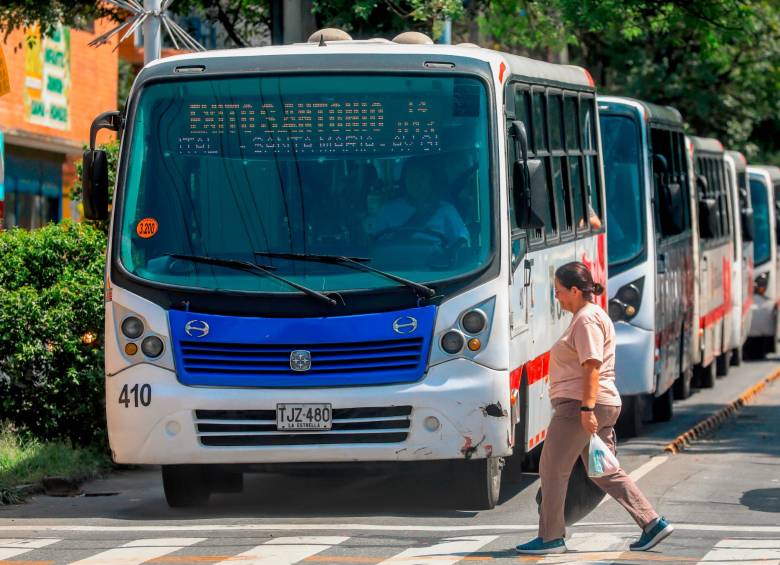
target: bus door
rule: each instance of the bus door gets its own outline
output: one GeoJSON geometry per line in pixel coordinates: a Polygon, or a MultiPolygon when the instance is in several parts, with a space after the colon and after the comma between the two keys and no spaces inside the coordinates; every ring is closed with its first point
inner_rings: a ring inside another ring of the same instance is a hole
{"type": "MultiPolygon", "coordinates": [[[[522,84],[518,84],[514,89],[515,113],[528,127],[529,158],[540,161],[547,189],[547,197],[541,212],[543,227],[525,230],[524,235],[515,230],[513,237],[513,274],[511,291],[513,314],[513,357],[526,346],[514,343],[521,335],[528,343],[526,361],[520,374],[521,420],[525,450],[529,451],[540,445],[544,439],[551,415],[549,396],[549,351],[570,322],[570,315],[562,310],[554,295],[554,272],[560,265],[577,260],[593,263],[594,274],[599,272],[597,233],[604,234],[601,218],[602,200],[601,165],[597,150],[594,102],[592,95],[522,84]]],[[[599,282],[607,283],[603,275],[599,282]]]]}
{"type": "Polygon", "coordinates": [[[656,302],[655,320],[656,370],[657,382],[655,394],[657,398],[668,391],[685,367],[686,347],[691,345],[685,338],[685,330],[692,324],[693,306],[693,285],[691,223],[688,203],[689,199],[684,137],[682,132],[651,124],[650,137],[655,209],[654,218],[656,225],[656,302]]]}

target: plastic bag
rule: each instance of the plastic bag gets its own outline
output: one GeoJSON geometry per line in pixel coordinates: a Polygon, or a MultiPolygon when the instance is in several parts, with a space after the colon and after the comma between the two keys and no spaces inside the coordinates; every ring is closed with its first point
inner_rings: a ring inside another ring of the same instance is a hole
{"type": "Polygon", "coordinates": [[[620,469],[620,465],[616,457],[603,441],[597,434],[593,434],[590,439],[588,462],[588,477],[599,477],[613,473],[620,469]]]}

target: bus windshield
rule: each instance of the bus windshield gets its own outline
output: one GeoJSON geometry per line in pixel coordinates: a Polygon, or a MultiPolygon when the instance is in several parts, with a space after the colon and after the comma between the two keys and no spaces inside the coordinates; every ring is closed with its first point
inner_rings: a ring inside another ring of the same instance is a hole
{"type": "Polygon", "coordinates": [[[124,185],[120,187],[120,262],[130,273],[153,282],[206,289],[254,292],[298,292],[279,277],[317,291],[368,290],[398,284],[367,269],[348,268],[343,261],[305,261],[302,255],[349,257],[372,267],[421,284],[466,276],[482,269],[493,255],[493,227],[487,89],[479,79],[461,76],[385,75],[330,75],[260,76],[161,82],[144,87],[135,106],[124,185]],[[188,261],[171,255],[185,255],[256,263],[279,276],[263,276],[219,262],[188,261]]]}
{"type": "Polygon", "coordinates": [[[750,181],[751,197],[754,214],[754,265],[758,266],[770,260],[771,256],[771,230],[769,212],[769,201],[768,188],[764,182],[760,179],[751,177],[750,181]]]}
{"type": "Polygon", "coordinates": [[[619,265],[630,261],[642,253],[645,243],[645,238],[640,158],[641,160],[639,131],[635,121],[627,117],[601,114],[601,127],[607,197],[608,229],[608,257],[610,266],[619,265]]]}

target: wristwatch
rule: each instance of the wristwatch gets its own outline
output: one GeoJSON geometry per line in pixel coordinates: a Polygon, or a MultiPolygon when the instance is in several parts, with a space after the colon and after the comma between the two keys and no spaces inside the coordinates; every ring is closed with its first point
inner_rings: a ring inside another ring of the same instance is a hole
{"type": "Polygon", "coordinates": [[[581,406],[580,409],[581,412],[593,412],[595,408],[596,407],[585,406],[581,406]]]}

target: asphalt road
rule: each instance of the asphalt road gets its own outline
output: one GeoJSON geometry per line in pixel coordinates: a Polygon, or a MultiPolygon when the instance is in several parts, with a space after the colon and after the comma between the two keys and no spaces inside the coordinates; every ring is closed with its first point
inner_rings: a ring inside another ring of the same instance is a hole
{"type": "Polygon", "coordinates": [[[404,477],[371,471],[332,473],[322,476],[248,475],[243,494],[213,496],[208,506],[193,510],[170,510],[165,503],[158,469],[123,471],[85,485],[83,496],[62,498],[37,496],[24,505],[0,507],[0,563],[51,565],[76,563],[98,565],[229,563],[243,564],[326,563],[368,563],[440,564],[477,561],[547,563],[683,563],[780,565],[780,381],[770,385],[748,406],[712,434],[678,455],[663,454],[664,444],[739,396],[742,392],[780,366],[778,359],[736,367],[711,390],[700,390],[689,399],[675,404],[676,417],[670,422],[649,425],[644,435],[619,445],[621,465],[632,474],[653,504],[676,526],[675,534],[649,553],[630,553],[627,546],[640,533],[625,511],[609,498],[568,533],[569,554],[541,558],[516,556],[513,545],[536,536],[537,513],[534,500],[539,478],[510,468],[505,472],[501,504],[496,509],[482,512],[454,508],[447,476],[404,477]]]}

